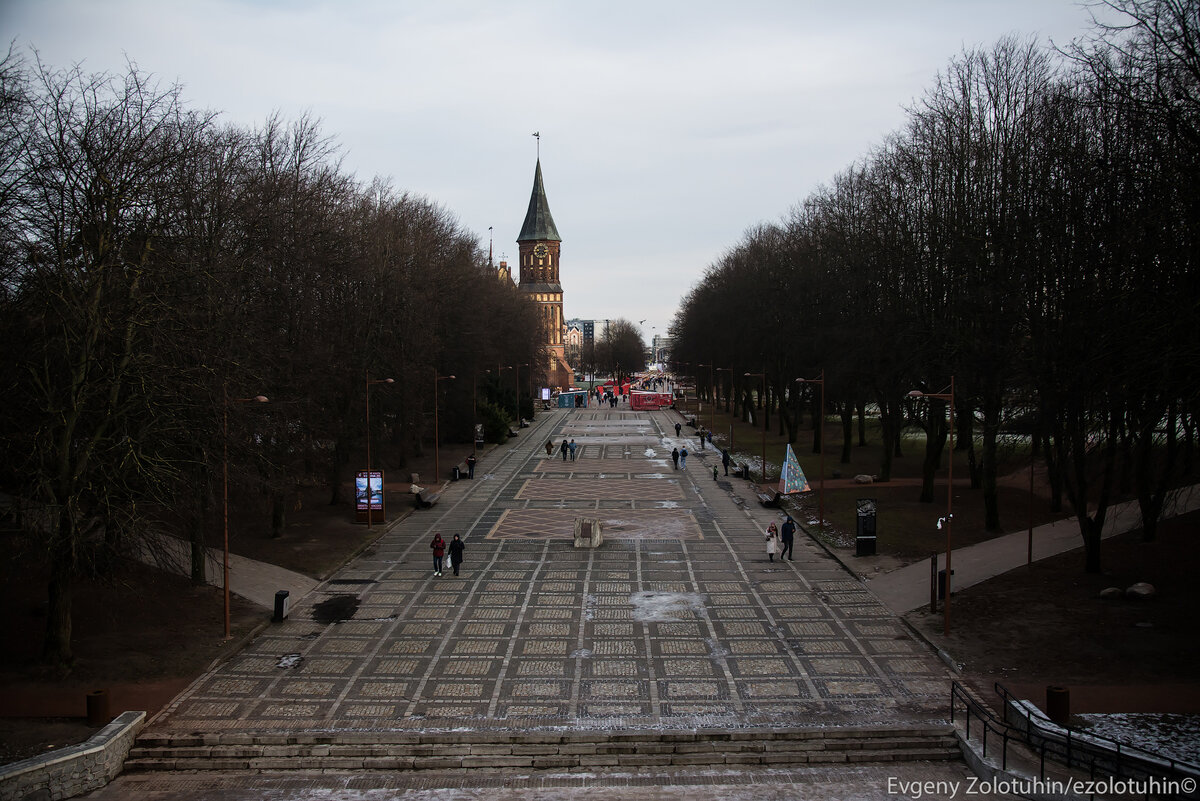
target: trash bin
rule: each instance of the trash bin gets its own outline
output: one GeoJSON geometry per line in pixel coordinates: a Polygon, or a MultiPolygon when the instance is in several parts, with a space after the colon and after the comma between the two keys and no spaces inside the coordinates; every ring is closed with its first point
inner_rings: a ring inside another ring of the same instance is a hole
{"type": "Polygon", "coordinates": [[[455,481],[459,480],[460,476],[460,470],[458,466],[454,466],[451,470],[451,480],[455,481]]]}
{"type": "MultiPolygon", "coordinates": [[[[943,569],[938,571],[937,575],[938,595],[938,600],[945,600],[947,590],[946,581],[946,571],[943,569]]],[[[951,569],[951,582],[954,571],[951,569]]]]}
{"type": "Polygon", "coordinates": [[[1070,715],[1070,697],[1068,688],[1060,686],[1048,685],[1046,689],[1046,702],[1045,713],[1050,719],[1061,726],[1065,726],[1069,723],[1070,715]]]}
{"type": "Polygon", "coordinates": [[[287,618],[290,610],[289,591],[285,590],[280,590],[275,593],[274,602],[274,609],[273,622],[281,622],[287,618]]]}
{"type": "Polygon", "coordinates": [[[876,555],[876,535],[859,535],[856,539],[856,556],[860,557],[876,555]]]}
{"type": "Polygon", "coordinates": [[[104,689],[90,691],[86,697],[86,706],[88,725],[94,727],[107,725],[112,719],[108,691],[104,689]]]}

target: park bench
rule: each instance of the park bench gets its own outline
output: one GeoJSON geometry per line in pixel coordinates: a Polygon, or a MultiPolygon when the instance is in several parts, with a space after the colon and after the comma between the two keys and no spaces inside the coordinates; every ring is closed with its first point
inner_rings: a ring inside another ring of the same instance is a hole
{"type": "Polygon", "coordinates": [[[429,490],[423,490],[415,495],[415,508],[430,508],[437,502],[440,497],[440,493],[429,490]]]}
{"type": "Polygon", "coordinates": [[[779,506],[782,496],[778,491],[766,490],[760,489],[756,491],[756,495],[760,503],[765,507],[775,508],[779,506]]]}

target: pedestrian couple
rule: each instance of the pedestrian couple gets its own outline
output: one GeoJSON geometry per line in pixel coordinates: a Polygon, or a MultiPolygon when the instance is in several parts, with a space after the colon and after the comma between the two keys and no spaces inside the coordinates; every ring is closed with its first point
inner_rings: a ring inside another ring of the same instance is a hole
{"type": "Polygon", "coordinates": [[[775,553],[779,553],[781,562],[786,556],[789,561],[794,561],[793,550],[796,526],[789,514],[786,518],[781,530],[777,528],[775,522],[771,522],[766,531],[766,549],[769,560],[773,562],[775,553]]]}
{"type": "Polygon", "coordinates": [[[572,438],[569,443],[565,438],[560,445],[560,450],[563,461],[568,461],[568,454],[571,461],[574,461],[577,447],[575,442],[572,438]]]}
{"type": "Polygon", "coordinates": [[[454,575],[458,577],[463,558],[463,554],[465,546],[459,535],[455,534],[448,546],[439,532],[435,533],[430,545],[433,556],[434,576],[438,577],[442,576],[443,559],[447,550],[449,550],[450,560],[454,575]]]}
{"type": "Polygon", "coordinates": [[[673,448],[671,456],[674,465],[674,469],[678,469],[681,467],[686,468],[687,451],[686,446],[681,450],[678,448],[673,448]]]}

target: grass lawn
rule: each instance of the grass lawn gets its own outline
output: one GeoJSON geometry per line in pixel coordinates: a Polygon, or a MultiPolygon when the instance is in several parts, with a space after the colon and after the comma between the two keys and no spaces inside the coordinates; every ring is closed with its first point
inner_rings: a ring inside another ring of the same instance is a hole
{"type": "MultiPolygon", "coordinates": [[[[882,447],[878,420],[867,418],[867,446],[857,446],[857,422],[850,463],[841,463],[842,431],[839,420],[829,417],[825,423],[824,498],[826,527],[819,532],[828,543],[837,547],[852,547],[856,531],[856,501],[863,497],[877,500],[877,551],[909,562],[945,550],[945,531],[936,529],[937,520],[947,512],[947,475],[945,458],[936,478],[933,503],[919,503],[921,470],[925,445],[923,431],[908,430],[902,445],[903,455],[894,458],[889,482],[858,485],[853,482],[855,475],[878,475],[882,464],[882,447]]],[[[966,452],[956,450],[953,507],[953,534],[955,547],[976,543],[1003,533],[1027,529],[1032,515],[1033,526],[1070,516],[1070,511],[1051,513],[1043,470],[1035,470],[1034,494],[1030,497],[1028,449],[1018,446],[1003,456],[998,491],[1002,531],[988,532],[984,526],[984,501],[982,489],[970,489],[966,452]]],[[[749,463],[757,477],[764,443],[764,430],[724,413],[722,406],[714,408],[689,398],[683,413],[705,427],[712,426],[714,444],[720,449],[732,443],[731,455],[734,462],[749,463]]],[[[787,500],[801,522],[816,524],[819,516],[820,455],[812,453],[813,432],[807,415],[792,447],[813,491],[787,500]]],[[[777,483],[788,440],[779,433],[779,418],[773,415],[765,439],[769,481],[777,483]]]]}

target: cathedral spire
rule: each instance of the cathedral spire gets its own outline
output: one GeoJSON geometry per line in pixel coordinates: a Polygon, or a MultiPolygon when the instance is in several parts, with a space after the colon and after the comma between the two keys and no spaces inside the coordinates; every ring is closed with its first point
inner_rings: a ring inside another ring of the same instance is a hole
{"type": "Polygon", "coordinates": [[[520,234],[517,241],[562,241],[550,212],[544,189],[539,157],[537,162],[533,188],[527,212],[520,234]]]}

